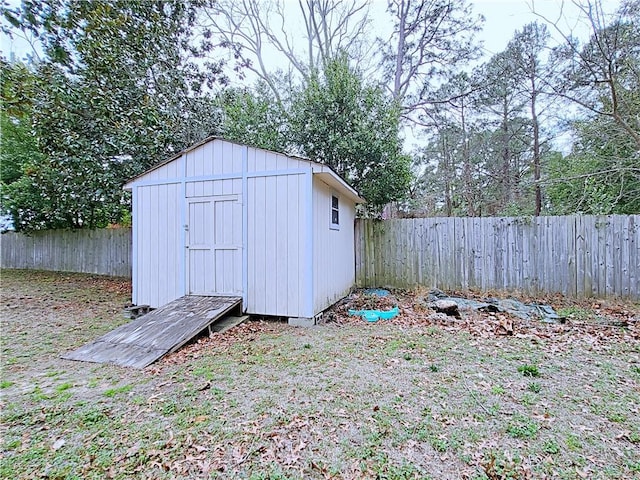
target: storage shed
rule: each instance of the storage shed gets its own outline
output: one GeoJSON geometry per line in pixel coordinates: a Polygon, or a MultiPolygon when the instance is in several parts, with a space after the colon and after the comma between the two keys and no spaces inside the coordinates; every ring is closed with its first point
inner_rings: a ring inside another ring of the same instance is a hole
{"type": "Polygon", "coordinates": [[[133,251],[133,304],[158,307],[185,295],[242,296],[244,311],[249,314],[287,317],[292,324],[312,324],[317,315],[347,294],[353,285],[355,276],[354,245],[355,205],[364,201],[342,178],[326,165],[213,137],[191,147],[128,182],[124,188],[132,192],[133,251]]]}

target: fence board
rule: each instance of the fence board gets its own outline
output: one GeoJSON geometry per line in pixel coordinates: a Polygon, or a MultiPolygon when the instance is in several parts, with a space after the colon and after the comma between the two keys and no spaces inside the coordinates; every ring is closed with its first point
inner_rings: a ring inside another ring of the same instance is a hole
{"type": "Polygon", "coordinates": [[[640,217],[636,216],[631,216],[628,218],[629,232],[629,255],[630,259],[629,266],[629,298],[640,298],[640,217]]]}
{"type": "Polygon", "coordinates": [[[568,296],[584,296],[640,298],[640,215],[576,216],[521,218],[442,218],[396,219],[384,221],[358,220],[356,231],[356,277],[358,285],[367,287],[382,286],[403,288],[421,285],[449,290],[473,288],[484,290],[517,290],[534,295],[541,292],[562,293],[568,296]]]}
{"type": "Polygon", "coordinates": [[[1,267],[5,268],[46,270],[88,273],[127,277],[131,278],[131,229],[120,228],[115,229],[81,230],[56,230],[37,232],[27,235],[8,231],[0,236],[1,267]]]}

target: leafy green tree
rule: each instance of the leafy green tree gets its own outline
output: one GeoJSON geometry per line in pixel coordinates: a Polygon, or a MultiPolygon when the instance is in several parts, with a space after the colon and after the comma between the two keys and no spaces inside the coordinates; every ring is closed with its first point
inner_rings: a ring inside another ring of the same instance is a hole
{"type": "Polygon", "coordinates": [[[401,143],[399,139],[399,124],[400,112],[397,104],[386,98],[380,88],[366,85],[359,74],[350,69],[345,56],[327,62],[324,72],[314,74],[306,87],[294,95],[291,117],[291,139],[304,155],[328,165],[334,169],[364,195],[372,212],[379,212],[384,205],[404,198],[411,182],[410,158],[401,152],[401,143]]]}
{"type": "Polygon", "coordinates": [[[2,79],[1,91],[0,126],[1,137],[0,146],[0,208],[2,215],[9,214],[12,218],[14,228],[20,230],[22,225],[19,221],[22,217],[22,206],[37,205],[44,206],[37,195],[21,195],[22,190],[32,190],[29,184],[30,180],[28,176],[33,170],[33,166],[41,163],[44,158],[40,150],[32,125],[33,95],[37,79],[25,64],[17,63],[10,64],[0,59],[0,75],[2,79]]]}
{"type": "MultiPolygon", "coordinates": [[[[575,139],[572,151],[568,156],[555,158],[551,169],[548,188],[552,211],[558,213],[578,212],[587,213],[640,213],[640,113],[640,0],[624,0],[613,16],[604,15],[601,1],[590,0],[579,6],[592,29],[590,39],[583,44],[566,34],[564,44],[554,52],[562,68],[559,72],[563,82],[555,85],[554,93],[578,106],[585,115],[579,120],[571,123],[575,139]]],[[[563,33],[559,25],[554,25],[559,33],[563,33]]]]}
{"type": "MultiPolygon", "coordinates": [[[[574,131],[577,138],[571,153],[567,156],[555,155],[550,163],[548,193],[551,213],[558,214],[578,213],[589,214],[637,214],[640,210],[640,153],[632,137],[624,134],[616,122],[610,119],[598,118],[574,123],[574,131]]],[[[640,115],[640,101],[636,107],[640,115]]]]}
{"type": "Polygon", "coordinates": [[[221,80],[220,65],[213,65],[204,73],[194,59],[200,52],[192,46],[198,2],[165,1],[161,2],[141,2],[134,0],[48,0],[41,2],[24,2],[21,8],[13,11],[5,10],[5,17],[18,28],[35,33],[43,46],[44,60],[36,65],[34,72],[36,79],[32,95],[31,123],[43,160],[31,165],[28,173],[4,192],[5,201],[10,204],[15,223],[24,229],[72,227],[95,227],[118,221],[128,210],[128,198],[122,190],[123,182],[175,151],[219,131],[220,116],[212,113],[213,100],[202,93],[202,86],[206,79],[221,80]]]}
{"type": "MultiPolygon", "coordinates": [[[[532,200],[535,206],[533,214],[538,215],[542,212],[542,191],[540,183],[542,172],[541,160],[546,145],[540,118],[547,104],[543,89],[550,80],[552,73],[545,53],[549,35],[545,25],[535,22],[526,25],[516,32],[504,51],[494,56],[487,64],[485,69],[488,79],[481,104],[493,114],[498,113],[497,131],[495,136],[500,146],[499,174],[500,196],[501,208],[509,206],[511,210],[519,204],[527,204],[532,200]],[[533,199],[525,195],[529,190],[533,190],[533,199]]],[[[549,121],[548,115],[544,120],[549,121]]]]}
{"type": "Polygon", "coordinates": [[[257,147],[280,152],[286,151],[288,147],[287,135],[288,129],[288,114],[264,82],[258,82],[253,90],[244,88],[228,89],[221,94],[219,98],[223,115],[223,123],[222,130],[224,138],[257,147]]]}
{"type": "Polygon", "coordinates": [[[11,184],[20,178],[25,164],[36,163],[40,158],[37,140],[32,129],[31,119],[33,106],[32,101],[36,78],[26,65],[19,63],[10,64],[0,58],[0,77],[2,81],[0,93],[1,106],[0,113],[0,131],[2,135],[0,145],[0,180],[3,185],[11,184]]]}
{"type": "Polygon", "coordinates": [[[588,0],[577,5],[591,30],[590,36],[587,42],[580,42],[569,34],[564,33],[557,23],[553,24],[557,32],[564,36],[564,43],[554,50],[559,65],[558,73],[563,81],[553,84],[555,94],[570,101],[589,115],[607,118],[616,123],[620,129],[630,136],[640,150],[640,121],[634,111],[634,105],[636,100],[640,65],[640,0],[624,0],[613,16],[605,15],[602,0],[588,0]]]}
{"type": "Polygon", "coordinates": [[[548,147],[548,138],[543,123],[550,125],[551,121],[548,109],[550,103],[544,93],[544,89],[550,81],[551,71],[545,51],[549,35],[544,24],[531,23],[516,32],[504,51],[493,56],[484,64],[473,71],[473,84],[480,86],[471,94],[475,111],[474,120],[475,128],[484,131],[485,141],[479,144],[475,154],[483,157],[475,162],[482,165],[485,182],[483,192],[486,199],[482,209],[484,214],[495,215],[523,213],[540,215],[542,208],[542,158],[548,147]]]}

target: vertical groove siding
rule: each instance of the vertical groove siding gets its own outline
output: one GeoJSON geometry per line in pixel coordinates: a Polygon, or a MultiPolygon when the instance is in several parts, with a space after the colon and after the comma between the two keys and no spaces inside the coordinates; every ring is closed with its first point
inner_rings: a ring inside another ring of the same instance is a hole
{"type": "Polygon", "coordinates": [[[383,221],[361,220],[356,221],[356,281],[359,286],[368,287],[378,286],[409,288],[421,285],[445,289],[512,290],[530,294],[545,293],[560,293],[572,297],[609,297],[640,298],[640,215],[574,216],[519,218],[440,218],[396,219],[383,221]]]}
{"type": "Polygon", "coordinates": [[[131,270],[132,234],[129,228],[78,230],[52,230],[33,233],[29,235],[11,232],[0,235],[1,268],[46,270],[97,274],[131,278],[131,270]]]}
{"type": "Polygon", "coordinates": [[[306,293],[311,285],[305,274],[305,264],[311,232],[306,231],[307,221],[311,212],[307,212],[308,196],[312,193],[307,191],[306,177],[312,172],[307,163],[276,153],[248,147],[247,160],[247,172],[250,176],[247,180],[247,274],[248,286],[246,311],[251,314],[290,317],[304,317],[306,313],[305,305],[306,293]]]}
{"type": "Polygon", "coordinates": [[[181,210],[183,202],[181,185],[177,183],[160,185],[133,187],[138,189],[138,203],[132,207],[137,209],[136,215],[137,243],[136,247],[137,277],[133,279],[136,285],[136,303],[149,305],[156,308],[184,295],[181,277],[181,264],[185,256],[185,250],[181,242],[181,233],[184,228],[181,222],[181,210]]]}
{"type": "Polygon", "coordinates": [[[348,294],[355,282],[355,262],[353,242],[354,234],[355,204],[337,193],[330,187],[318,179],[313,179],[313,233],[314,237],[313,248],[314,300],[314,316],[348,294]],[[337,195],[339,199],[339,230],[330,229],[332,195],[337,195]]]}

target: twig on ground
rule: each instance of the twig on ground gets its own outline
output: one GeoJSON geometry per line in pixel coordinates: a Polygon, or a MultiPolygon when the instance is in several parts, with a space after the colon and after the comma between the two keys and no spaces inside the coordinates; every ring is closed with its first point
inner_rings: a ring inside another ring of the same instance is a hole
{"type": "Polygon", "coordinates": [[[464,387],[469,393],[473,399],[484,412],[491,416],[494,416],[495,414],[491,412],[480,402],[475,393],[470,388],[467,383],[466,378],[463,378],[464,387]]]}
{"type": "Polygon", "coordinates": [[[241,459],[236,462],[235,467],[239,466],[245,462],[254,455],[254,454],[259,453],[265,449],[266,447],[263,445],[260,446],[255,448],[247,452],[241,459]]]}

